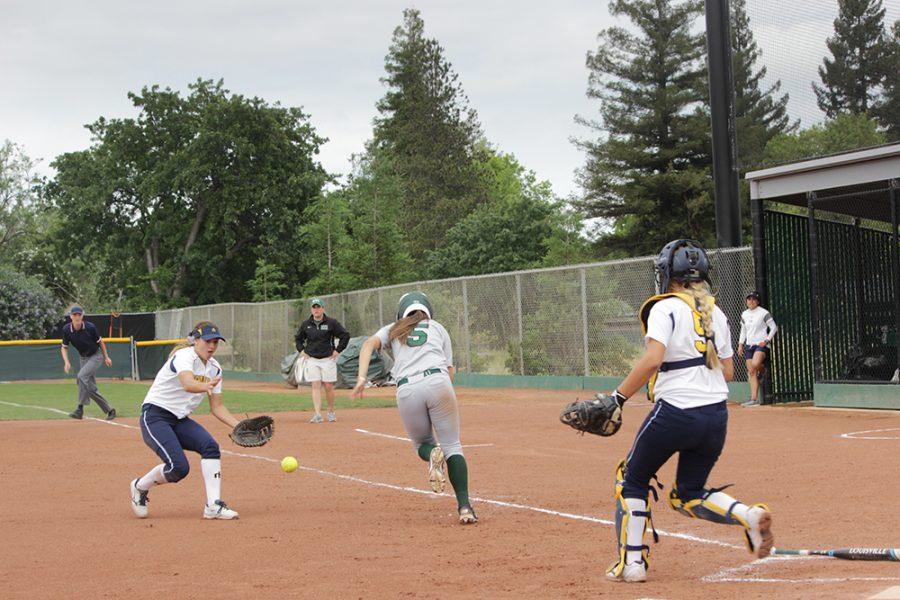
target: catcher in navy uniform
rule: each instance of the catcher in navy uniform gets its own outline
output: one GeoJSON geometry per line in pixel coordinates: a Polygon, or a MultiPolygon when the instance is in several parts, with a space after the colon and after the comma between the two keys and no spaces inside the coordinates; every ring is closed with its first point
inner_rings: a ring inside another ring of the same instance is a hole
{"type": "Polygon", "coordinates": [[[723,488],[707,488],[708,477],[724,447],[728,415],[726,400],[728,393],[727,381],[733,377],[733,353],[727,319],[709,292],[709,260],[700,243],[690,240],[675,240],[664,247],[656,260],[657,294],[644,302],[639,316],[646,340],[646,351],[612,395],[598,394],[594,400],[571,403],[561,414],[562,421],[578,430],[603,435],[612,435],[621,427],[622,405],[646,383],[650,401],[656,403],[639,430],[628,456],[617,467],[615,491],[617,560],[605,571],[609,580],[641,583],[647,577],[649,548],[643,541],[648,524],[652,527],[650,506],[651,482],[657,472],[675,453],[679,454],[676,480],[668,499],[673,509],[686,516],[743,527],[750,551],[761,557],[768,556],[773,544],[770,510],[763,504],[748,505],[723,492],[723,488]]]}

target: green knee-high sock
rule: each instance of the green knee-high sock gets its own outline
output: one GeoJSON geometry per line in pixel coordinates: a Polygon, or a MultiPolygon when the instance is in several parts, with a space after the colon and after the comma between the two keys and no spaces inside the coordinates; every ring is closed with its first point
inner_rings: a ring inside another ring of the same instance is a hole
{"type": "Polygon", "coordinates": [[[468,487],[468,473],[466,459],[461,455],[454,455],[447,458],[447,467],[449,478],[457,499],[458,505],[461,506],[469,504],[468,487]]]}
{"type": "Polygon", "coordinates": [[[432,444],[424,443],[418,448],[417,452],[420,458],[424,461],[429,461],[431,452],[436,446],[432,444]]]}

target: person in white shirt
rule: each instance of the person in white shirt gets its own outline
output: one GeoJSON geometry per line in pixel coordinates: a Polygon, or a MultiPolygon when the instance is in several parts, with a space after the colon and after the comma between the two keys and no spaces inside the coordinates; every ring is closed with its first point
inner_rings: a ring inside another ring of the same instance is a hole
{"type": "Polygon", "coordinates": [[[758,406],[761,381],[766,369],[766,364],[770,357],[771,343],[778,330],[776,323],[769,312],[760,306],[760,295],[755,290],[746,296],[747,309],[741,314],[741,326],[739,338],[738,354],[745,359],[750,390],[750,400],[742,406],[758,406]]]}
{"type": "Polygon", "coordinates": [[[233,429],[239,422],[222,403],[222,368],[213,357],[220,340],[225,341],[218,327],[209,321],[201,321],[195,325],[188,337],[188,343],[175,348],[158,373],[144,400],[139,420],[143,440],[164,462],[130,483],[132,509],[138,518],[148,517],[148,491],[155,485],[178,482],[188,475],[189,466],[185,450],[199,453],[207,500],[203,513],[205,519],[237,519],[239,514],[228,507],[221,497],[221,455],[218,443],[200,424],[190,418],[205,397],[209,398],[210,411],[219,420],[233,429]]]}
{"type": "Polygon", "coordinates": [[[727,319],[709,292],[709,259],[697,241],[681,239],[664,246],[656,262],[658,294],[647,300],[639,312],[646,341],[645,352],[612,395],[621,406],[644,385],[648,384],[648,398],[655,404],[640,428],[627,458],[619,464],[616,475],[616,529],[617,559],[606,571],[607,578],[614,581],[637,582],[646,581],[649,547],[644,544],[644,536],[648,523],[652,526],[649,503],[652,481],[658,471],[674,454],[678,454],[676,481],[669,495],[669,504],[683,515],[743,527],[750,550],[760,557],[767,556],[773,544],[770,510],[763,504],[747,505],[716,488],[707,488],[707,480],[724,447],[728,416],[726,401],[728,394],[727,382],[733,378],[733,353],[727,319]]]}
{"type": "Polygon", "coordinates": [[[394,359],[391,374],[397,382],[397,404],[405,428],[420,458],[429,463],[428,476],[432,490],[437,494],[444,490],[444,462],[457,499],[459,522],[464,525],[477,522],[477,518],[469,500],[468,491],[468,469],[460,440],[460,422],[457,400],[452,382],[454,373],[452,347],[448,332],[440,323],[433,319],[434,311],[426,295],[420,292],[410,292],[400,298],[396,322],[382,328],[366,340],[360,349],[357,383],[353,391],[353,398],[361,398],[366,385],[368,369],[372,352],[377,349],[390,348],[394,359]]]}

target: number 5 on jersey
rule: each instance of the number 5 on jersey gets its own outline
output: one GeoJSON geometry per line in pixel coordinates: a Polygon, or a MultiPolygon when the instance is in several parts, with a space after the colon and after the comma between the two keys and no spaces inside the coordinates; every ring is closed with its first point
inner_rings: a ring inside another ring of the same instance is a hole
{"type": "Polygon", "coordinates": [[[410,347],[416,347],[421,346],[427,342],[427,334],[428,322],[417,325],[409,335],[407,339],[407,345],[410,347]]]}

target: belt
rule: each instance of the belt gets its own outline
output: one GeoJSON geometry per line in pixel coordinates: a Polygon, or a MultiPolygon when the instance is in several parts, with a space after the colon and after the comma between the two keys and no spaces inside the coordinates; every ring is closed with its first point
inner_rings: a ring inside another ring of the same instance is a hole
{"type": "Polygon", "coordinates": [[[659,372],[666,372],[666,371],[683,369],[698,366],[705,366],[706,362],[706,358],[703,356],[694,358],[676,361],[664,362],[659,367],[659,372]]]}
{"type": "Polygon", "coordinates": [[[397,388],[408,383],[413,383],[421,380],[430,375],[439,373],[444,372],[439,368],[432,368],[400,379],[397,383],[397,388]]]}

